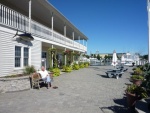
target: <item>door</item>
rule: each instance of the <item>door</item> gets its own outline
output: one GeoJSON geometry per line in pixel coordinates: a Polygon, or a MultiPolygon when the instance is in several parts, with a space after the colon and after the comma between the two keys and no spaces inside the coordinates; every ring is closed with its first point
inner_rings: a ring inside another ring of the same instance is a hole
{"type": "Polygon", "coordinates": [[[42,51],[42,58],[41,65],[45,67],[46,70],[46,64],[47,66],[46,62],[47,52],[46,51],[42,51]]]}

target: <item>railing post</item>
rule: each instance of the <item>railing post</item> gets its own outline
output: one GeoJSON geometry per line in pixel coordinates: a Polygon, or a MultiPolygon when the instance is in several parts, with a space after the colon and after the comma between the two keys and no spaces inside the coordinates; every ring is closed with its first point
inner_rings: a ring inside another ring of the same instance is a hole
{"type": "Polygon", "coordinates": [[[83,51],[84,49],[84,38],[83,40],[83,51]]]}
{"type": "Polygon", "coordinates": [[[52,27],[51,25],[52,29],[51,27],[52,31],[52,38],[53,42],[54,40],[53,28],[53,11],[52,14],[50,15],[52,15],[51,19],[51,23],[52,27]]]}
{"type": "Polygon", "coordinates": [[[80,36],[78,36],[79,46],[79,50],[80,48],[80,36]]]}
{"type": "Polygon", "coordinates": [[[73,42],[73,48],[74,46],[74,31],[72,32],[73,42]]]}
{"type": "Polygon", "coordinates": [[[31,33],[31,0],[29,0],[29,33],[31,33]]]}
{"type": "MultiPolygon", "coordinates": [[[[66,22],[64,25],[64,36],[66,39],[66,22]]],[[[67,40],[64,40],[65,42],[64,42],[66,46],[66,41],[67,40]]]]}

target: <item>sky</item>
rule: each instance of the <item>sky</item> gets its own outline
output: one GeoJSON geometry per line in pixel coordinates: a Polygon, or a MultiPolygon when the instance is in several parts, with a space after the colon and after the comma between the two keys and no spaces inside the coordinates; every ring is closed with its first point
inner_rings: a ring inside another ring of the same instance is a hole
{"type": "Polygon", "coordinates": [[[117,53],[124,53],[128,52],[132,53],[137,52],[141,54],[141,55],[148,54],[148,21],[147,4],[147,0],[49,0],[50,3],[58,10],[74,25],[84,34],[88,37],[87,46],[87,53],[90,54],[90,53],[95,54],[97,50],[100,53],[112,53],[115,49],[117,53]]]}

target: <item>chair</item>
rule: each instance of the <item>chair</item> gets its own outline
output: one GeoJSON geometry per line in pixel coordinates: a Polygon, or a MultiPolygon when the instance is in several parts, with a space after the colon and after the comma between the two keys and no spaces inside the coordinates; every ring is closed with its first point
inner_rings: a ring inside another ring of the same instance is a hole
{"type": "Polygon", "coordinates": [[[40,74],[38,73],[34,73],[33,75],[32,73],[31,79],[31,83],[32,81],[31,86],[32,90],[33,88],[38,87],[39,90],[40,88],[40,83],[44,82],[41,78],[40,74]]]}

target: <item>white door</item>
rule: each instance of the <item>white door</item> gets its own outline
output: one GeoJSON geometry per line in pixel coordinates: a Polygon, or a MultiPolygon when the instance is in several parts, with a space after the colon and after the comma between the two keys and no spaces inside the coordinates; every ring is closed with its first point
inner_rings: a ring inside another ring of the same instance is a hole
{"type": "Polygon", "coordinates": [[[46,70],[46,64],[47,66],[46,61],[47,54],[46,51],[42,51],[42,57],[41,55],[42,58],[41,65],[45,67],[46,70]]]}

